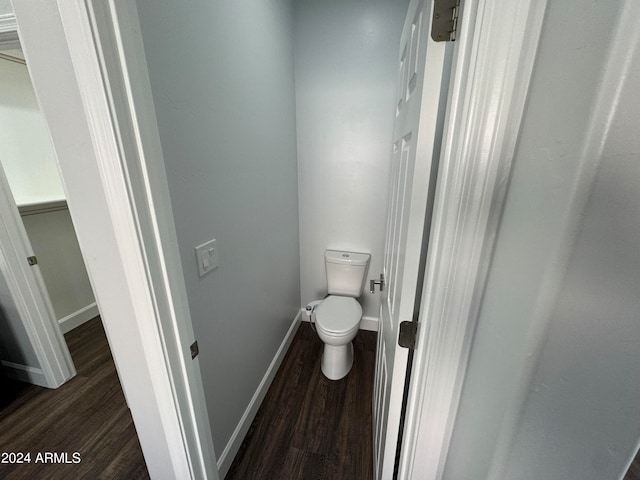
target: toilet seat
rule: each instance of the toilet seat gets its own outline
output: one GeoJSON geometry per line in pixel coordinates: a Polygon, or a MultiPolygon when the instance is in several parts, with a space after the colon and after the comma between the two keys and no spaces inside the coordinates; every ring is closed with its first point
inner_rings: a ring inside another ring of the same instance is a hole
{"type": "Polygon", "coordinates": [[[347,334],[357,328],[362,316],[362,308],[355,298],[349,297],[330,295],[317,306],[315,313],[315,321],[318,327],[326,333],[332,335],[340,335],[347,334]]]}

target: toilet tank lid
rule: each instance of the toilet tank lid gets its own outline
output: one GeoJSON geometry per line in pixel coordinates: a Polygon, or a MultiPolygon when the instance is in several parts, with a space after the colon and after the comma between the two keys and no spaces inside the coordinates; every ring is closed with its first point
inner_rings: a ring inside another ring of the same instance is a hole
{"type": "Polygon", "coordinates": [[[334,263],[352,265],[357,265],[359,266],[367,264],[370,258],[370,255],[365,253],[359,253],[342,251],[326,250],[325,253],[325,258],[327,262],[334,263]]]}

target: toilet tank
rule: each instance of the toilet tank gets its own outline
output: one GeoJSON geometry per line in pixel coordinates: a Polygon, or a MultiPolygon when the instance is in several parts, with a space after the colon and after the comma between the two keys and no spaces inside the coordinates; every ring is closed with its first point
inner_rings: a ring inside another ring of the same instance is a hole
{"type": "Polygon", "coordinates": [[[327,250],[325,253],[325,259],[326,275],[329,294],[353,297],[357,298],[362,294],[369,263],[370,255],[365,253],[358,253],[341,251],[327,250]]]}

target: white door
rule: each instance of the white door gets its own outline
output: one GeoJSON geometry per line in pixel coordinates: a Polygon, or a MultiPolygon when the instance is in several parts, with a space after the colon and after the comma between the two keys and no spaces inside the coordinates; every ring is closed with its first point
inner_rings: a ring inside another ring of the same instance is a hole
{"type": "Polygon", "coordinates": [[[422,248],[425,239],[425,220],[431,209],[430,201],[435,182],[432,174],[437,166],[433,161],[439,151],[440,127],[443,117],[450,66],[446,53],[446,43],[432,41],[431,34],[432,2],[428,0],[411,0],[401,39],[396,117],[394,126],[392,162],[384,266],[384,284],[381,299],[373,405],[374,421],[374,470],[376,479],[391,479],[393,475],[408,357],[408,350],[397,346],[399,322],[413,320],[417,292],[420,266],[426,252],[422,248]]]}

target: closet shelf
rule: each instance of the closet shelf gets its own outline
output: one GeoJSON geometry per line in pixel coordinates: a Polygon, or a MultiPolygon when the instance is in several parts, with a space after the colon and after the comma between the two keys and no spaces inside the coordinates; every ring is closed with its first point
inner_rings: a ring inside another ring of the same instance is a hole
{"type": "Polygon", "coordinates": [[[24,202],[17,205],[21,216],[25,216],[30,215],[46,213],[57,211],[65,210],[68,208],[66,199],[62,198],[57,199],[52,199],[29,202],[24,202]]]}

